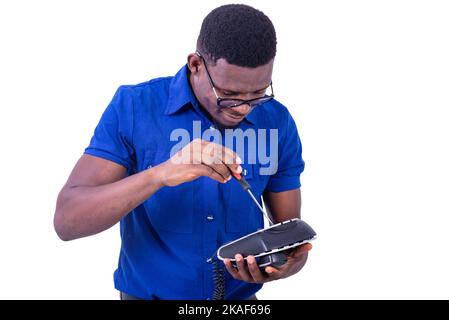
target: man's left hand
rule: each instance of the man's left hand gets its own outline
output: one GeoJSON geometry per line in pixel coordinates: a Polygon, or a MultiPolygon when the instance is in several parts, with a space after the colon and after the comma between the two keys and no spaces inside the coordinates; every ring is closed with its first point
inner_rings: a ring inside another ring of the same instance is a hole
{"type": "Polygon", "coordinates": [[[256,262],[254,256],[248,256],[246,263],[242,255],[238,254],[235,257],[237,265],[237,268],[233,267],[231,261],[225,258],[224,262],[227,270],[235,279],[251,283],[264,283],[275,280],[283,279],[295,274],[301,270],[305,264],[308,255],[308,251],[312,250],[312,246],[309,242],[296,248],[288,255],[286,263],[280,267],[276,268],[269,266],[265,268],[265,274],[261,271],[256,262]]]}

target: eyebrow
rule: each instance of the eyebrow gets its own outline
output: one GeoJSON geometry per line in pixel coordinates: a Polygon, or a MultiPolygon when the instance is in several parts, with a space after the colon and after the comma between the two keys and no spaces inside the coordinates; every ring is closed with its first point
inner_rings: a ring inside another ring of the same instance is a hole
{"type": "MultiPolygon", "coordinates": [[[[237,91],[222,88],[216,85],[215,86],[216,88],[223,92],[227,92],[231,94],[231,95],[235,95],[245,93],[243,92],[235,92],[237,91]]],[[[260,91],[265,90],[269,87],[270,87],[270,83],[268,86],[262,88],[251,92],[252,93],[256,93],[260,91]]]]}

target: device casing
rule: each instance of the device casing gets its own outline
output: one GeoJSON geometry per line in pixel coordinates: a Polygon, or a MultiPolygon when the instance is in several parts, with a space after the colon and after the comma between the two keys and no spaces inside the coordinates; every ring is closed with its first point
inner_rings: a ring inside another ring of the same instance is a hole
{"type": "Polygon", "coordinates": [[[316,238],[316,233],[307,223],[300,219],[297,218],[288,220],[257,231],[230,242],[220,247],[217,252],[217,256],[220,260],[229,259],[235,266],[235,254],[241,254],[246,259],[251,255],[255,257],[259,267],[265,267],[270,265],[279,267],[287,261],[286,251],[313,240],[316,238]]]}

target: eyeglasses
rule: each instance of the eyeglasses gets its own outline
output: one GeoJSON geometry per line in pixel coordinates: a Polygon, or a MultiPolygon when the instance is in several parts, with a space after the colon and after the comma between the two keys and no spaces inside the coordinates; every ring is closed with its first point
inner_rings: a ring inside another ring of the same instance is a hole
{"type": "Polygon", "coordinates": [[[222,108],[233,108],[238,107],[242,105],[247,104],[252,108],[267,102],[274,98],[274,93],[272,83],[271,81],[270,84],[271,94],[269,95],[265,94],[264,96],[248,100],[232,98],[223,98],[218,95],[213,81],[210,74],[205,60],[203,56],[198,52],[195,53],[203,60],[205,67],[206,72],[213,91],[216,97],[217,101],[217,105],[222,108]]]}

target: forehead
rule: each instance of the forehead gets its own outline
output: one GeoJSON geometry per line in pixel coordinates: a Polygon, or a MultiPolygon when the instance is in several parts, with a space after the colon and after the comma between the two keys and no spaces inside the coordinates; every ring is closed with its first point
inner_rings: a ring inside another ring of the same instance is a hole
{"type": "Polygon", "coordinates": [[[213,79],[214,83],[218,88],[242,93],[253,92],[268,87],[271,81],[273,68],[273,60],[268,63],[268,64],[253,68],[242,67],[230,64],[224,59],[218,59],[215,65],[208,65],[209,71],[213,79]]]}

